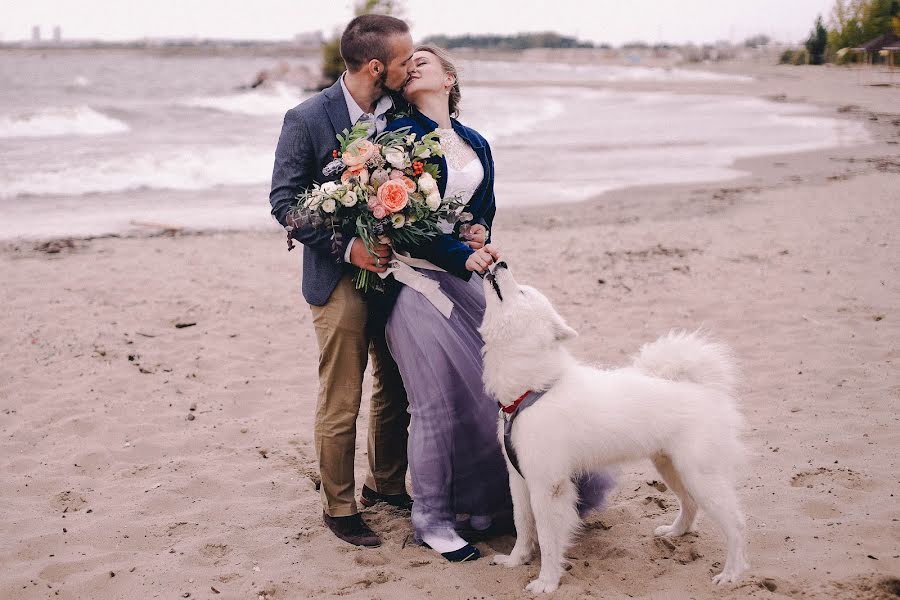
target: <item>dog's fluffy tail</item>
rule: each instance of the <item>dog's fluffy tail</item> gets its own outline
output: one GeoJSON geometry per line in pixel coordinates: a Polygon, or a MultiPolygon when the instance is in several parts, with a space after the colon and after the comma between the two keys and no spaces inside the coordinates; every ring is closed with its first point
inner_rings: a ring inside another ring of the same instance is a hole
{"type": "Polygon", "coordinates": [[[719,389],[730,396],[733,392],[736,378],[736,366],[729,348],[722,344],[709,340],[698,332],[671,331],[666,335],[643,346],[633,360],[633,366],[646,374],[674,381],[687,381],[719,389]]]}

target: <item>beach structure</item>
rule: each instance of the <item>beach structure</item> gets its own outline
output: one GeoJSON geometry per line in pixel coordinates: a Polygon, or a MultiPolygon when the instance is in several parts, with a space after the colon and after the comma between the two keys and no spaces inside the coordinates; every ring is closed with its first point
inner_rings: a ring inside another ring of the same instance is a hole
{"type": "Polygon", "coordinates": [[[851,52],[862,55],[861,63],[868,64],[875,64],[883,61],[888,64],[893,64],[894,59],[894,55],[900,47],[900,36],[893,33],[885,33],[865,43],[858,47],[851,49],[851,52]]]}

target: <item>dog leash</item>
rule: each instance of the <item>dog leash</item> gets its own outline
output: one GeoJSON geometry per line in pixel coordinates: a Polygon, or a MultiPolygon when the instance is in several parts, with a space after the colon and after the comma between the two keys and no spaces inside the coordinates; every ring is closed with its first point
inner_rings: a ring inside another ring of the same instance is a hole
{"type": "Polygon", "coordinates": [[[507,407],[500,405],[500,414],[504,420],[504,445],[506,453],[510,463],[519,475],[524,478],[519,467],[518,459],[511,440],[512,428],[513,423],[517,415],[522,411],[535,403],[546,394],[546,390],[542,391],[529,391],[518,399],[511,405],[507,407]]]}

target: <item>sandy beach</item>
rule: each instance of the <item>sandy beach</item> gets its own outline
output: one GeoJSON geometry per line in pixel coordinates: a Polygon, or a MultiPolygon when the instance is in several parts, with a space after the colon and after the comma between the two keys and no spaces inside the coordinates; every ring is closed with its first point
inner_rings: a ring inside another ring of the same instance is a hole
{"type": "MultiPolygon", "coordinates": [[[[538,571],[538,563],[511,570],[490,564],[490,555],[511,549],[512,536],[478,544],[486,559],[454,566],[413,543],[408,516],[379,504],[364,515],[385,542],[379,549],[361,549],[342,543],[323,528],[312,440],[317,350],[308,308],[299,293],[299,252],[287,253],[282,233],[272,230],[12,242],[0,246],[0,466],[0,598],[244,598],[279,600],[319,597],[369,598],[516,599],[538,571]]],[[[888,599],[900,596],[900,251],[900,88],[868,86],[855,70],[727,64],[714,69],[756,77],[742,94],[821,106],[840,117],[867,123],[872,144],[740,161],[745,177],[727,183],[629,188],[580,204],[506,210],[500,197],[493,235],[518,278],[541,288],[580,335],[570,347],[581,360],[619,366],[642,344],[674,328],[702,328],[733,347],[741,365],[740,391],[749,461],[738,490],[748,516],[751,570],[741,584],[715,589],[710,580],[724,558],[724,539],[702,514],[696,532],[672,541],[653,539],[652,529],[675,518],[676,498],[659,483],[650,463],[625,465],[607,509],[588,518],[555,598],[713,599],[784,598],[888,599]]],[[[617,89],[717,94],[720,83],[615,83],[617,89]]],[[[358,487],[365,473],[365,408],[360,418],[357,470],[358,487]]]]}

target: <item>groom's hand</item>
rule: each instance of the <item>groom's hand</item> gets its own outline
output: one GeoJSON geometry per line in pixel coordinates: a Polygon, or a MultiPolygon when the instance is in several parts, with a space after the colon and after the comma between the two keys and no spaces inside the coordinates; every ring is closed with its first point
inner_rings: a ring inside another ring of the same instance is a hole
{"type": "Polygon", "coordinates": [[[390,246],[385,244],[377,244],[373,246],[374,256],[370,254],[362,240],[356,237],[353,241],[350,252],[350,263],[359,268],[378,273],[385,272],[392,251],[390,246]]]}

